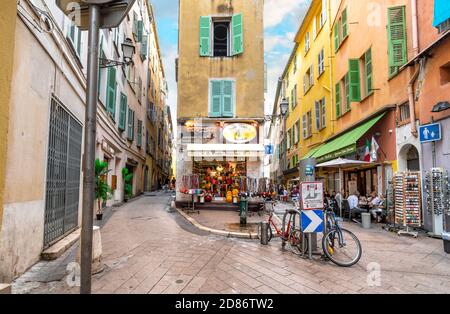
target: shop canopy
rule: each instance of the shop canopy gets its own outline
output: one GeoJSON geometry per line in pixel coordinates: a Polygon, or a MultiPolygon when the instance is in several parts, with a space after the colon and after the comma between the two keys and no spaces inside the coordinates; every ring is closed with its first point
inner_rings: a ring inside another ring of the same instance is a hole
{"type": "Polygon", "coordinates": [[[354,153],[357,149],[356,144],[359,139],[372,127],[385,116],[386,112],[382,114],[347,132],[332,140],[331,141],[311,150],[303,159],[310,158],[315,158],[319,164],[331,160],[350,154],[354,153]]]}
{"type": "Polygon", "coordinates": [[[265,155],[265,149],[264,145],[258,144],[187,144],[188,157],[193,157],[216,158],[232,157],[230,158],[239,157],[245,158],[248,157],[263,158],[265,155]]]}
{"type": "Polygon", "coordinates": [[[314,167],[319,168],[319,167],[336,168],[343,168],[356,166],[363,165],[372,165],[370,164],[372,163],[358,160],[353,160],[347,159],[339,158],[334,160],[325,162],[320,164],[318,164],[314,167]]]}

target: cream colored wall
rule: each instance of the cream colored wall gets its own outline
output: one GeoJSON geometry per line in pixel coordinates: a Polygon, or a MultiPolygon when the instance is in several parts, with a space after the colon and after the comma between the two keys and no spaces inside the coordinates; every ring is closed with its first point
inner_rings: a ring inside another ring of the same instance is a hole
{"type": "Polygon", "coordinates": [[[193,117],[208,117],[208,106],[209,78],[236,78],[236,117],[241,118],[264,117],[264,77],[263,16],[263,0],[255,0],[251,1],[243,0],[184,0],[180,2],[179,37],[179,53],[178,98],[178,119],[193,117]],[[228,58],[212,58],[199,56],[199,22],[200,16],[220,15],[230,15],[239,13],[243,13],[244,49],[243,54],[228,58]]]}
{"type": "Polygon", "coordinates": [[[13,1],[8,1],[2,4],[2,8],[0,11],[0,42],[2,43],[0,46],[0,69],[0,233],[2,229],[3,209],[3,195],[5,184],[5,170],[6,162],[7,140],[10,100],[10,92],[13,68],[13,60],[15,40],[16,14],[16,3],[13,1]]]}

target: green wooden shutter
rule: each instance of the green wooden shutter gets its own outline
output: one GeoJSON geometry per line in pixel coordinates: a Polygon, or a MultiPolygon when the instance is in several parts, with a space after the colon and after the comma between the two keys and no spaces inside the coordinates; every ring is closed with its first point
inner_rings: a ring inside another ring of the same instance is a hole
{"type": "Polygon", "coordinates": [[[345,76],[344,78],[345,92],[346,103],[344,104],[346,105],[345,107],[346,111],[349,111],[351,109],[350,92],[350,80],[349,71],[345,76]]]}
{"type": "Polygon", "coordinates": [[[211,29],[211,18],[208,16],[201,16],[200,19],[200,35],[199,33],[200,39],[200,56],[211,56],[211,45],[210,41],[211,29]]]}
{"type": "Polygon", "coordinates": [[[124,131],[126,126],[126,120],[127,102],[127,97],[125,94],[121,93],[120,105],[119,122],[119,126],[118,124],[119,130],[124,131]]]}
{"type": "Polygon", "coordinates": [[[244,48],[243,41],[243,18],[242,14],[237,14],[232,16],[232,31],[233,43],[232,48],[233,46],[233,51],[232,55],[235,55],[243,53],[244,48]]]}
{"type": "Polygon", "coordinates": [[[340,117],[341,115],[341,98],[340,87],[340,83],[339,81],[336,85],[335,91],[336,105],[336,117],[340,117]]]}
{"type": "Polygon", "coordinates": [[[142,58],[143,59],[145,60],[147,56],[148,46],[148,35],[146,34],[142,36],[141,49],[140,53],[142,58]]]}
{"type": "Polygon", "coordinates": [[[350,100],[354,102],[359,102],[361,99],[360,77],[360,73],[359,60],[357,59],[350,59],[349,62],[349,70],[350,92],[350,100]]]}
{"type": "Polygon", "coordinates": [[[137,127],[137,147],[141,147],[142,145],[142,121],[140,120],[138,120],[137,127]]]}
{"type": "MultiPolygon", "coordinates": [[[[99,65],[98,74],[98,94],[97,96],[99,99],[100,95],[101,86],[102,76],[102,70],[99,65]]],[[[103,45],[103,40],[101,40],[100,47],[99,52],[100,50],[100,59],[104,59],[103,45]]]]}
{"type": "Polygon", "coordinates": [[[407,50],[406,33],[406,29],[405,6],[390,8],[388,10],[388,27],[389,49],[389,63],[391,67],[399,67],[403,65],[407,62],[407,50]]]}
{"type": "Polygon", "coordinates": [[[128,119],[127,128],[128,126],[127,134],[127,138],[131,141],[133,141],[134,137],[134,112],[130,107],[128,110],[128,119]]]}
{"type": "Polygon", "coordinates": [[[113,118],[114,120],[115,118],[115,112],[116,92],[116,85],[117,87],[116,78],[116,69],[113,67],[109,67],[108,70],[107,92],[106,107],[107,111],[111,113],[113,118]]]}
{"type": "Polygon", "coordinates": [[[342,37],[343,39],[347,37],[348,35],[348,29],[347,12],[347,8],[343,10],[342,15],[342,37]]]}
{"type": "Polygon", "coordinates": [[[78,33],[77,46],[77,52],[78,56],[81,56],[81,36],[82,34],[80,29],[78,27],[77,29],[78,33]]]}
{"type": "Polygon", "coordinates": [[[137,42],[141,42],[143,38],[143,29],[144,25],[142,20],[139,20],[137,23],[137,42]]]}
{"type": "Polygon", "coordinates": [[[372,76],[373,78],[372,67],[372,56],[371,49],[369,49],[365,54],[365,75],[366,75],[365,79],[366,91],[366,95],[369,95],[372,91],[373,85],[373,81],[372,76]]]}
{"type": "Polygon", "coordinates": [[[223,117],[233,117],[233,88],[233,81],[222,81],[222,98],[223,96],[222,105],[223,105],[222,114],[223,117]]]}
{"type": "Polygon", "coordinates": [[[337,52],[339,48],[339,26],[337,22],[334,27],[334,38],[335,52],[337,52]]]}
{"type": "Polygon", "coordinates": [[[222,114],[222,82],[220,81],[211,81],[211,109],[210,116],[213,117],[220,117],[222,114]]]}

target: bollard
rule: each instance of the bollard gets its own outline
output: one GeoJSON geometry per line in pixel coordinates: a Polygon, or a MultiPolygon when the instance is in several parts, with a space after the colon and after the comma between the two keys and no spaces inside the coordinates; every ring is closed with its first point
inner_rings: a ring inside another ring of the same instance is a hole
{"type": "Polygon", "coordinates": [[[263,245],[268,245],[268,230],[269,226],[268,222],[261,222],[260,225],[261,230],[260,243],[263,245]]]}
{"type": "Polygon", "coordinates": [[[371,227],[371,214],[369,213],[361,213],[362,228],[366,229],[370,229],[371,227]]]}

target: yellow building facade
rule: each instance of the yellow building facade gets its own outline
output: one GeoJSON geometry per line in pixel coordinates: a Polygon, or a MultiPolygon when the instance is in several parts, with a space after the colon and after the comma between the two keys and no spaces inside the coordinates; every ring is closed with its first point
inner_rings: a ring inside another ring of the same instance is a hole
{"type": "Polygon", "coordinates": [[[6,1],[6,3],[2,4],[2,8],[0,11],[0,42],[2,43],[0,46],[0,57],[2,61],[0,64],[0,232],[2,228],[3,208],[3,195],[5,184],[5,177],[6,157],[9,109],[11,90],[10,92],[12,78],[15,40],[14,41],[15,36],[16,16],[17,6],[14,1],[6,1]]]}
{"type": "Polygon", "coordinates": [[[297,165],[300,160],[318,146],[334,132],[334,122],[332,82],[331,52],[329,8],[329,0],[313,0],[295,37],[295,46],[283,75],[282,95],[289,103],[289,108],[285,124],[285,135],[280,148],[286,159],[284,165],[284,179],[289,180],[298,177],[297,165]]]}

